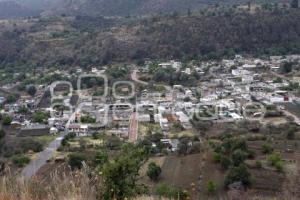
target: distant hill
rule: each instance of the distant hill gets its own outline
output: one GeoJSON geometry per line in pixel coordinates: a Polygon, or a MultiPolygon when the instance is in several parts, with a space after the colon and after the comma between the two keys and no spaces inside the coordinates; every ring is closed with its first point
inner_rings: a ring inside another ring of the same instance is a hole
{"type": "Polygon", "coordinates": [[[84,67],[105,64],[111,62],[123,62],[135,60],[154,59],[215,59],[232,56],[236,54],[251,54],[256,56],[294,54],[300,54],[300,11],[295,9],[270,10],[263,10],[253,13],[230,9],[225,11],[215,10],[210,10],[203,14],[181,15],[158,16],[134,21],[130,18],[122,18],[124,19],[86,16],[52,18],[32,21],[27,29],[23,29],[24,23],[22,23],[22,28],[0,34],[0,55],[0,67],[20,66],[44,66],[48,67],[55,66],[79,66],[84,67]]]}
{"type": "MultiPolygon", "coordinates": [[[[137,16],[176,12],[186,12],[189,10],[198,10],[207,6],[216,5],[248,4],[249,0],[0,0],[0,18],[11,18],[33,16],[42,13],[45,15],[56,15],[65,14],[69,15],[102,16],[137,16]]],[[[291,0],[251,0],[251,2],[260,3],[277,3],[288,2],[291,0]]]]}
{"type": "MultiPolygon", "coordinates": [[[[63,0],[54,10],[58,13],[72,14],[79,15],[92,15],[115,16],[125,16],[146,15],[162,13],[179,12],[186,12],[189,10],[198,10],[206,6],[213,5],[224,5],[243,4],[247,4],[250,0],[63,0]]],[[[252,0],[252,2],[263,3],[273,3],[288,2],[288,0],[252,0]]]]}
{"type": "Polygon", "coordinates": [[[22,5],[13,1],[0,1],[0,19],[15,18],[23,17],[27,17],[32,16],[39,15],[41,11],[29,8],[22,5]]]}

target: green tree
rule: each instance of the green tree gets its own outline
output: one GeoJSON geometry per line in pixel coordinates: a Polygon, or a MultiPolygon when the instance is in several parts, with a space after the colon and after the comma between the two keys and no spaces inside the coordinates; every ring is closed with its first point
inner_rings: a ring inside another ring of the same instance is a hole
{"type": "Polygon", "coordinates": [[[231,164],[231,160],[229,158],[225,156],[221,156],[220,162],[222,169],[226,169],[224,170],[228,169],[231,164]]]}
{"type": "Polygon", "coordinates": [[[283,73],[290,73],[292,71],[293,67],[293,63],[289,62],[287,62],[283,63],[280,67],[280,71],[283,73]]]}
{"type": "Polygon", "coordinates": [[[49,115],[47,115],[49,114],[41,111],[37,111],[37,112],[33,114],[33,121],[39,123],[45,123],[48,118],[49,115]]]}
{"type": "Polygon", "coordinates": [[[37,90],[35,86],[33,85],[29,85],[26,90],[29,95],[34,96],[36,94],[37,90]]]}
{"type": "Polygon", "coordinates": [[[159,176],[161,173],[161,168],[153,162],[152,162],[150,163],[149,163],[147,172],[147,176],[153,181],[157,181],[159,177],[159,176]]]}
{"type": "Polygon", "coordinates": [[[241,181],[244,186],[249,186],[251,183],[251,175],[248,171],[247,167],[243,164],[240,165],[236,167],[233,167],[229,172],[225,179],[225,183],[224,181],[225,186],[227,186],[231,184],[232,183],[236,182],[241,181]]]}
{"type": "Polygon", "coordinates": [[[237,166],[241,164],[247,157],[247,153],[239,149],[238,149],[234,151],[232,155],[232,160],[234,165],[237,166]]]}
{"type": "Polygon", "coordinates": [[[8,115],[4,115],[2,118],[2,124],[5,125],[10,125],[12,121],[12,118],[8,115]]]}
{"type": "Polygon", "coordinates": [[[113,137],[109,137],[106,141],[105,144],[107,148],[109,148],[111,150],[115,150],[120,148],[122,144],[122,142],[119,137],[115,136],[111,136],[113,137]]]}
{"type": "Polygon", "coordinates": [[[17,98],[16,99],[16,95],[10,94],[12,95],[8,95],[6,99],[7,104],[8,103],[12,103],[16,102],[17,98]]]}
{"type": "Polygon", "coordinates": [[[122,200],[126,198],[128,199],[132,199],[136,196],[142,194],[146,192],[146,187],[138,183],[139,171],[141,167],[147,160],[148,156],[145,150],[137,147],[132,144],[126,144],[122,149],[122,150],[118,156],[106,163],[104,165],[102,169],[103,179],[103,188],[102,195],[105,200],[109,200],[113,199],[122,200]]]}

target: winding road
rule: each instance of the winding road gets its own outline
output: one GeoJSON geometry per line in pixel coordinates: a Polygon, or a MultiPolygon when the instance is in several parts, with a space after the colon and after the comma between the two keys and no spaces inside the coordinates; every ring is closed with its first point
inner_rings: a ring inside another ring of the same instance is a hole
{"type": "Polygon", "coordinates": [[[43,151],[39,152],[35,158],[22,170],[21,175],[26,178],[29,178],[35,175],[38,170],[52,157],[54,153],[58,148],[61,144],[61,142],[63,138],[65,133],[62,133],[46,147],[43,151]]]}

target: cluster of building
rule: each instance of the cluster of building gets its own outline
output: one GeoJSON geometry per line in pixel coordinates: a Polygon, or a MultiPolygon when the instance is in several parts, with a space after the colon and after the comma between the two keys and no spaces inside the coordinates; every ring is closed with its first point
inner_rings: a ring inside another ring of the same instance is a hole
{"type": "MultiPolygon", "coordinates": [[[[43,133],[47,132],[52,134],[60,131],[73,132],[80,136],[85,136],[97,131],[105,129],[107,134],[113,134],[125,139],[130,138],[132,133],[137,131],[135,125],[139,123],[154,123],[158,124],[165,135],[172,131],[174,124],[179,124],[183,131],[192,129],[191,119],[197,118],[201,120],[211,120],[216,121],[225,119],[231,121],[240,120],[246,118],[243,114],[244,110],[250,102],[259,102],[265,105],[270,105],[300,100],[293,93],[285,89],[292,82],[300,83],[300,79],[288,80],[281,78],[277,71],[284,62],[300,62],[300,56],[271,57],[267,60],[250,58],[245,58],[238,55],[233,59],[229,60],[201,62],[196,65],[184,65],[180,62],[176,61],[172,61],[158,64],[158,67],[175,69],[176,73],[184,73],[191,76],[193,72],[198,74],[200,78],[198,84],[193,87],[188,87],[181,85],[165,86],[166,90],[162,92],[152,91],[145,89],[135,94],[136,100],[133,106],[128,99],[105,97],[96,98],[91,95],[81,95],[77,101],[72,103],[73,96],[60,94],[55,100],[66,106],[62,107],[55,107],[52,101],[52,107],[45,108],[44,111],[50,113],[47,124],[35,124],[30,122],[30,118],[18,111],[25,106],[31,113],[35,112],[42,95],[49,87],[40,87],[35,97],[22,97],[15,103],[11,104],[5,103],[5,98],[0,97],[0,102],[3,106],[2,112],[11,116],[13,120],[12,125],[20,128],[20,135],[39,132],[43,133]],[[83,122],[83,118],[88,119],[83,122]]],[[[147,73],[150,63],[145,63],[147,64],[138,70],[142,73],[147,73]]],[[[90,73],[96,75],[103,74],[105,71],[94,68],[90,73]]],[[[253,115],[259,115],[259,112],[254,112],[253,115]]],[[[75,73],[81,73],[80,68],[75,73]]]]}

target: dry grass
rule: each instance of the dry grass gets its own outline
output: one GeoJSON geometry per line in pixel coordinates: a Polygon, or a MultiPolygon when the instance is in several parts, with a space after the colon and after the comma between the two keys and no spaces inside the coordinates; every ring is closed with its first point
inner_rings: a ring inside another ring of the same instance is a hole
{"type": "Polygon", "coordinates": [[[67,175],[65,174],[54,173],[49,180],[40,180],[35,178],[27,179],[20,177],[9,176],[4,176],[0,178],[0,200],[96,200],[96,196],[97,186],[99,187],[97,176],[93,175],[89,169],[85,166],[81,171],[74,172],[67,175]]]}
{"type": "MultiPolygon", "coordinates": [[[[8,175],[0,177],[0,200],[96,200],[102,198],[96,195],[101,191],[99,176],[95,175],[85,164],[83,169],[79,171],[68,173],[70,174],[56,172],[51,174],[50,178],[47,178],[47,180],[41,180],[37,178],[26,179],[22,177],[17,177],[13,175],[8,175]]],[[[167,199],[150,196],[142,196],[135,199],[136,200],[165,200],[167,199]]],[[[13,174],[8,172],[7,174],[13,174]]]]}

